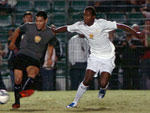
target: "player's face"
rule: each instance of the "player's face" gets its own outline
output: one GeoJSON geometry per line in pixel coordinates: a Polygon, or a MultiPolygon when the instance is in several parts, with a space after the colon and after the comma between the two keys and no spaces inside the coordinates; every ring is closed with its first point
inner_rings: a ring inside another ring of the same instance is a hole
{"type": "Polygon", "coordinates": [[[43,19],[45,18],[38,16],[40,17],[36,17],[36,25],[38,30],[42,30],[46,28],[47,19],[43,19]]]}
{"type": "Polygon", "coordinates": [[[92,15],[92,12],[87,10],[84,10],[84,16],[83,14],[84,18],[84,23],[88,25],[89,26],[91,26],[94,22],[95,17],[96,16],[92,15]]]}
{"type": "Polygon", "coordinates": [[[32,22],[32,15],[26,15],[23,19],[24,23],[28,22],[32,22]]]}
{"type": "Polygon", "coordinates": [[[135,26],[135,27],[132,28],[137,32],[139,32],[139,26],[135,26]]]}
{"type": "Polygon", "coordinates": [[[149,29],[150,29],[150,21],[145,21],[145,25],[144,26],[149,29]]]}

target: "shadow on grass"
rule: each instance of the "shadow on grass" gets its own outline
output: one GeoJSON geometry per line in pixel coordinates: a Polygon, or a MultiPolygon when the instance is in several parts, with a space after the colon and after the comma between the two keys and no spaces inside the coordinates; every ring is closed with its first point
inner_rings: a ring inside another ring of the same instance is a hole
{"type": "Polygon", "coordinates": [[[101,108],[103,107],[99,108],[75,108],[68,110],[65,111],[67,112],[71,112],[69,111],[74,112],[89,112],[92,111],[90,112],[95,111],[111,111],[113,109],[109,108],[103,108],[105,107],[101,108]]]}
{"type": "Polygon", "coordinates": [[[35,111],[39,112],[42,111],[40,112],[45,111],[47,110],[44,109],[12,109],[8,110],[0,110],[0,111],[9,112],[10,113],[12,110],[12,112],[16,111],[14,112],[20,112],[18,113],[23,112],[37,112],[35,111]]]}

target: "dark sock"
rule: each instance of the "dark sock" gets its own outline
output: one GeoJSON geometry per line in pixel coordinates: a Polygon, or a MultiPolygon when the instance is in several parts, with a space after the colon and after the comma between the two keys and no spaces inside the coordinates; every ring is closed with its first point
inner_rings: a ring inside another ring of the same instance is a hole
{"type": "Polygon", "coordinates": [[[14,87],[14,92],[15,100],[15,104],[20,104],[20,96],[19,92],[21,91],[21,84],[15,84],[14,87]]]}
{"type": "Polygon", "coordinates": [[[34,79],[30,77],[27,77],[27,78],[22,88],[22,90],[30,89],[34,89],[33,85],[34,87],[34,79]]]}

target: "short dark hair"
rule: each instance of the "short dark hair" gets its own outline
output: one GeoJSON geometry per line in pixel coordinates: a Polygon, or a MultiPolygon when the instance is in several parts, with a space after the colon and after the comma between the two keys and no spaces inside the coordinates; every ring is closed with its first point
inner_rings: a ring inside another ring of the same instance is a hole
{"type": "Polygon", "coordinates": [[[44,18],[45,19],[47,19],[47,13],[44,11],[38,11],[36,15],[36,17],[39,17],[40,16],[44,18]]]}
{"type": "Polygon", "coordinates": [[[87,6],[85,9],[86,11],[90,11],[94,17],[95,15],[96,17],[96,11],[94,7],[92,6],[87,6]]]}
{"type": "Polygon", "coordinates": [[[28,11],[26,11],[23,16],[24,18],[26,15],[30,15],[33,16],[32,12],[28,11]]]}

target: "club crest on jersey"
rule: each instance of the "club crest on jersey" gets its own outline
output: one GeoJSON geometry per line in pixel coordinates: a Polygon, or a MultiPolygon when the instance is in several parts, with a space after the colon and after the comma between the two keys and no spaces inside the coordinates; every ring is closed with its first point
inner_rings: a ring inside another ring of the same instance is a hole
{"type": "Polygon", "coordinates": [[[91,39],[95,36],[93,34],[89,34],[89,36],[91,39]]]}
{"type": "Polygon", "coordinates": [[[35,39],[35,43],[39,43],[41,41],[41,37],[39,36],[35,36],[34,41],[35,39]]]}

